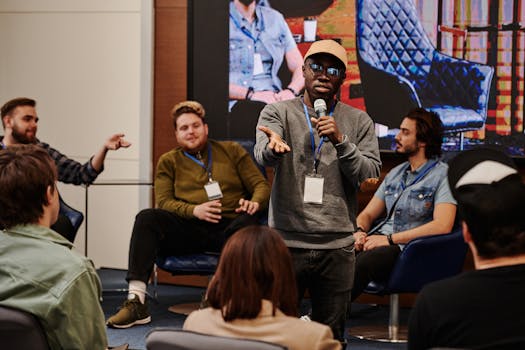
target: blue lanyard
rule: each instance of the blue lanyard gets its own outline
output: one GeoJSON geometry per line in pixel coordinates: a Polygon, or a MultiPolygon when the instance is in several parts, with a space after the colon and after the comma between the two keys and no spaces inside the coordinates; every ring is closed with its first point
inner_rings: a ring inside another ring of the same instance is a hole
{"type": "Polygon", "coordinates": [[[238,29],[245,35],[251,39],[252,39],[255,45],[258,39],[258,38],[253,36],[251,32],[245,27],[240,25],[240,23],[233,17],[231,13],[229,15],[230,18],[238,29]]]}
{"type": "MultiPolygon", "coordinates": [[[[320,159],[321,149],[324,143],[324,138],[320,138],[320,142],[316,149],[315,144],[315,140],[314,133],[310,119],[308,109],[304,101],[302,101],[305,115],[306,121],[308,125],[310,133],[310,137],[311,143],[312,153],[314,156],[314,173],[316,174],[317,173],[317,169],[320,162],[320,159]]],[[[332,117],[337,101],[335,101],[329,113],[329,116],[332,117]]]]}
{"type": "Polygon", "coordinates": [[[212,180],[211,172],[212,162],[212,158],[211,145],[212,144],[208,143],[208,161],[206,166],[203,162],[192,155],[185,151],[183,152],[185,156],[186,156],[203,168],[206,172],[207,172],[210,183],[212,180]]]}
{"type": "MultiPolygon", "coordinates": [[[[404,180],[401,183],[401,187],[404,192],[405,188],[409,187],[413,185],[419,181],[434,167],[438,164],[438,160],[433,161],[435,162],[429,161],[421,171],[412,181],[409,185],[406,185],[404,180]]],[[[406,165],[410,167],[410,164],[406,165]]],[[[406,177],[406,172],[405,175],[406,177]]]]}

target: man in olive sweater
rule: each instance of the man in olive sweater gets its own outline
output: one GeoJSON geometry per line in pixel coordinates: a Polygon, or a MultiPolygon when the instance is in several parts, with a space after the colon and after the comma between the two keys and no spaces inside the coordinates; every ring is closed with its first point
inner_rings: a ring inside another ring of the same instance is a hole
{"type": "Polygon", "coordinates": [[[178,147],[162,155],[158,162],[155,180],[155,196],[158,208],[142,210],[136,217],[130,243],[129,260],[129,267],[126,279],[129,283],[129,294],[121,309],[107,320],[108,327],[127,328],[137,324],[149,323],[151,318],[145,302],[146,286],[157,255],[174,255],[189,254],[210,251],[220,252],[223,244],[228,237],[241,227],[258,223],[257,213],[268,205],[270,190],[268,183],[244,148],[235,142],[224,141],[220,142],[208,139],[208,127],[204,119],[205,111],[200,103],[193,101],[185,101],[174,106],[172,115],[178,147]]]}

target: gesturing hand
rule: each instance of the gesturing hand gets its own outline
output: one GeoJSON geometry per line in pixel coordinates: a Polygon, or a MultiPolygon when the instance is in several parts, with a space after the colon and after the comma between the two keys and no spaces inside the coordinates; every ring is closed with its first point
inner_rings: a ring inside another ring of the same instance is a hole
{"type": "Polygon", "coordinates": [[[129,147],[132,144],[124,139],[125,134],[114,134],[107,139],[104,146],[109,150],[117,150],[122,147],[125,148],[129,147]]]}
{"type": "Polygon", "coordinates": [[[291,149],[282,139],[279,135],[269,128],[264,126],[259,126],[258,129],[265,133],[268,137],[269,138],[269,142],[267,147],[273,151],[275,153],[279,154],[283,154],[291,151],[291,149]]]}
{"type": "Polygon", "coordinates": [[[238,213],[245,212],[251,215],[258,211],[259,207],[259,203],[257,202],[251,201],[241,198],[239,201],[239,207],[235,209],[235,212],[238,213]]]}
{"type": "Polygon", "coordinates": [[[196,206],[193,211],[193,215],[199,219],[205,221],[213,223],[218,223],[221,218],[221,208],[222,204],[218,199],[207,202],[201,204],[196,206]]]}

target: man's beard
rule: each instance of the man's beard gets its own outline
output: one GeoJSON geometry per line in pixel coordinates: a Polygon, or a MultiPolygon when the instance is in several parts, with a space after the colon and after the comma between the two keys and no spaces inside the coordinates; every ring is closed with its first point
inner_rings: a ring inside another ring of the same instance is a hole
{"type": "Polygon", "coordinates": [[[396,148],[395,152],[399,154],[405,155],[405,156],[409,157],[416,154],[419,150],[420,149],[416,146],[412,147],[405,147],[401,146],[399,143],[395,143],[399,146],[404,147],[402,148],[400,149],[396,147],[396,148]]]}
{"type": "Polygon", "coordinates": [[[16,143],[23,144],[32,144],[36,143],[36,131],[32,137],[30,137],[26,136],[25,132],[19,132],[17,128],[16,127],[12,129],[12,136],[16,143]]]}

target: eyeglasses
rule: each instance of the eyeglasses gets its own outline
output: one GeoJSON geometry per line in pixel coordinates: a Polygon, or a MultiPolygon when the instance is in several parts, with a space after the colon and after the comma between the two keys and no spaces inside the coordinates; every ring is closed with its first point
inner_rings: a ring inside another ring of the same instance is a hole
{"type": "Polygon", "coordinates": [[[319,64],[315,63],[310,63],[309,66],[314,73],[316,74],[320,74],[324,72],[326,69],[326,74],[331,77],[339,77],[342,71],[341,69],[333,67],[325,67],[319,64]]]}

